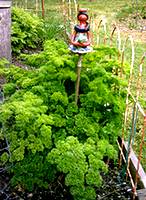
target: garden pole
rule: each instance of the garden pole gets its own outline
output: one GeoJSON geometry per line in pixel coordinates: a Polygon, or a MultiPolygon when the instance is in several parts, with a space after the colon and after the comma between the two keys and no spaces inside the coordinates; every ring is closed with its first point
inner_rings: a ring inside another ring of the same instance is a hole
{"type": "Polygon", "coordinates": [[[75,96],[75,102],[77,106],[79,96],[79,92],[80,80],[80,76],[82,64],[82,56],[83,55],[79,54],[79,59],[77,65],[77,78],[76,83],[75,96]]]}
{"type": "Polygon", "coordinates": [[[44,19],[45,15],[44,4],[44,0],[42,0],[42,16],[44,19]]]}
{"type": "Polygon", "coordinates": [[[39,8],[38,10],[39,5],[38,0],[36,0],[35,3],[36,4],[35,7],[36,11],[36,15],[38,15],[38,12],[39,8]]]}
{"type": "Polygon", "coordinates": [[[28,4],[27,0],[25,0],[25,6],[24,6],[27,11],[28,8],[27,6],[28,4]]]}

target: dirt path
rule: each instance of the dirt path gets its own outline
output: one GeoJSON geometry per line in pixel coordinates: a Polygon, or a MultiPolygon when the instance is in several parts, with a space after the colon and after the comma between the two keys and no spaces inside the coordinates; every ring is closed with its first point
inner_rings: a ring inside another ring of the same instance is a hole
{"type": "Polygon", "coordinates": [[[139,30],[131,29],[127,28],[124,24],[118,24],[118,25],[120,29],[122,34],[125,35],[132,35],[132,36],[134,40],[134,41],[142,43],[146,45],[146,19],[141,22],[141,27],[143,27],[139,30]]]}

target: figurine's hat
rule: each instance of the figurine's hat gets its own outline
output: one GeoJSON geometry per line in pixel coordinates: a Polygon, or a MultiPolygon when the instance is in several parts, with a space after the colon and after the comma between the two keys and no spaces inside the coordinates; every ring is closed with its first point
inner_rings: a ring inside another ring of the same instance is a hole
{"type": "Polygon", "coordinates": [[[88,18],[87,9],[83,8],[82,8],[80,9],[79,10],[79,14],[78,12],[77,18],[79,18],[79,16],[83,14],[87,16],[87,20],[88,18]]]}

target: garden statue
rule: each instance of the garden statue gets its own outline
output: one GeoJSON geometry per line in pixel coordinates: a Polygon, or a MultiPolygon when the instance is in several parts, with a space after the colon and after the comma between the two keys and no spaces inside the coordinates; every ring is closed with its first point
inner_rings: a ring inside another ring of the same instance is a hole
{"type": "Polygon", "coordinates": [[[74,26],[74,32],[72,36],[71,37],[71,43],[69,47],[69,48],[72,52],[81,54],[90,52],[92,51],[92,47],[90,45],[90,35],[89,31],[90,27],[89,23],[86,21],[88,20],[87,9],[82,9],[84,8],[80,9],[78,15],[77,14],[77,18],[79,22],[79,24],[74,26]]]}

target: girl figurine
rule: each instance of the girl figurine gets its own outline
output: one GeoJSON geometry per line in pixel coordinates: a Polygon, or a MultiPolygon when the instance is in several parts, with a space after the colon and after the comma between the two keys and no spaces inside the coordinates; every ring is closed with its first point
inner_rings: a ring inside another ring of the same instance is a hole
{"type": "Polygon", "coordinates": [[[80,9],[78,14],[77,16],[79,23],[79,25],[75,25],[74,30],[74,32],[72,36],[71,37],[71,46],[70,44],[69,48],[72,52],[81,54],[83,53],[87,53],[92,51],[92,48],[90,46],[90,36],[89,31],[90,27],[88,22],[86,21],[88,20],[87,9],[82,9],[84,8],[80,9]]]}

